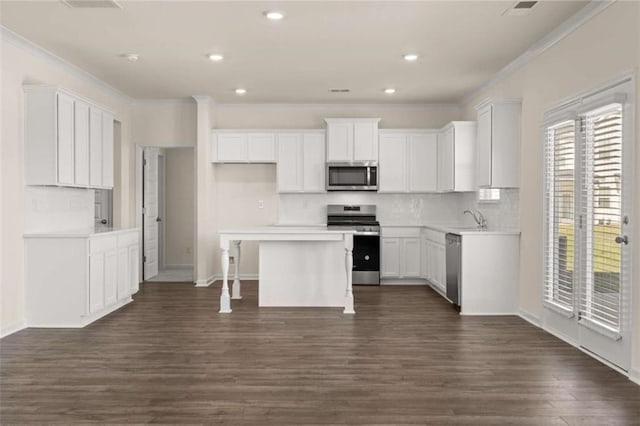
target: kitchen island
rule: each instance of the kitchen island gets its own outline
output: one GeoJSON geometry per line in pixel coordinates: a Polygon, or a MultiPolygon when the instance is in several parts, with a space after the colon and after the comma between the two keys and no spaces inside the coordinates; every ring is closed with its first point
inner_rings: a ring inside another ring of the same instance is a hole
{"type": "Polygon", "coordinates": [[[344,314],[355,314],[352,287],[353,251],[353,230],[329,230],[323,226],[300,227],[278,226],[230,230],[224,230],[219,233],[223,279],[222,290],[220,298],[220,313],[231,313],[231,299],[241,299],[241,284],[239,278],[239,267],[242,241],[250,240],[259,242],[259,307],[343,307],[344,314]],[[230,296],[228,283],[229,269],[229,253],[231,242],[235,247],[235,266],[233,288],[230,296]]]}

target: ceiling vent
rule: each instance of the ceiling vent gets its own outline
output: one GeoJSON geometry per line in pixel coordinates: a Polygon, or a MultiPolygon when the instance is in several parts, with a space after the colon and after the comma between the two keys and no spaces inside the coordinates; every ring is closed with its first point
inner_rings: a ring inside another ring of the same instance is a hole
{"type": "Polygon", "coordinates": [[[511,15],[520,16],[529,14],[534,7],[539,1],[518,1],[509,8],[503,12],[503,15],[511,15]]]}
{"type": "Polygon", "coordinates": [[[349,93],[350,91],[350,89],[330,89],[329,92],[334,93],[349,93]]]}
{"type": "Polygon", "coordinates": [[[61,0],[64,4],[71,8],[83,8],[87,9],[106,8],[112,9],[117,8],[121,9],[122,7],[117,1],[113,0],[61,0]]]}

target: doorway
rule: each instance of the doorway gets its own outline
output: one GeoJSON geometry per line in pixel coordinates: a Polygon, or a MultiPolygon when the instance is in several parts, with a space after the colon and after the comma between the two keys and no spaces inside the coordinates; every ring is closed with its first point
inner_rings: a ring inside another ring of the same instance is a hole
{"type": "Polygon", "coordinates": [[[195,214],[195,150],[191,147],[140,147],[138,159],[140,183],[137,187],[139,214],[139,224],[143,233],[143,256],[142,260],[143,280],[155,282],[194,282],[195,214]]]}

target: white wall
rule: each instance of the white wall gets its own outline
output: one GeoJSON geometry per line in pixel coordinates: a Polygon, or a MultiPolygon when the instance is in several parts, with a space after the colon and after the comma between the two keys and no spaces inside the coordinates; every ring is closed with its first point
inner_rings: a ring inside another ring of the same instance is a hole
{"type": "MultiPolygon", "coordinates": [[[[0,290],[1,296],[0,330],[7,330],[20,325],[24,320],[24,296],[23,245],[22,236],[24,224],[23,142],[24,100],[22,85],[27,84],[47,84],[58,85],[90,99],[114,111],[116,120],[122,122],[122,144],[124,148],[115,161],[123,165],[120,178],[121,182],[129,182],[128,166],[133,151],[130,149],[131,114],[128,100],[110,91],[77,70],[61,66],[53,59],[37,54],[23,42],[3,32],[1,39],[2,69],[2,142],[1,146],[2,218],[2,262],[0,290]]],[[[124,227],[132,224],[128,219],[130,208],[128,187],[118,188],[116,203],[121,209],[113,213],[124,227]]]]}
{"type": "Polygon", "coordinates": [[[195,153],[193,148],[165,148],[164,152],[165,158],[165,193],[166,197],[165,208],[166,249],[165,254],[165,265],[190,265],[194,264],[195,200],[195,153]]]}
{"type": "MultiPolygon", "coordinates": [[[[520,308],[536,317],[541,317],[542,303],[542,192],[542,161],[541,120],[544,112],[564,99],[598,86],[628,71],[638,72],[640,61],[640,4],[636,2],[616,2],[561,41],[517,71],[478,94],[465,105],[465,115],[467,119],[474,119],[475,113],[473,106],[486,97],[522,97],[522,116],[520,172],[520,207],[519,220],[522,233],[520,265],[520,308]]],[[[635,301],[634,366],[637,372],[640,367],[640,247],[635,247],[633,290],[635,301]]],[[[640,194],[636,192],[635,231],[635,241],[640,241],[640,194]]],[[[636,170],[640,169],[640,149],[636,149],[636,170]]],[[[640,109],[636,98],[636,111],[640,113],[640,109]]],[[[640,114],[636,124],[640,130],[640,114]]],[[[636,172],[636,186],[640,176],[636,172]]]]}

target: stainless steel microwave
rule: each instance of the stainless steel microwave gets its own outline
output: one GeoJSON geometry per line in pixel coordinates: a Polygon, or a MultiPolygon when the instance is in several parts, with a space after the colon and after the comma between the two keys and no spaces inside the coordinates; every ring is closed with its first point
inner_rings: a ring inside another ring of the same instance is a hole
{"type": "Polygon", "coordinates": [[[348,163],[327,163],[327,169],[326,178],[328,191],[378,191],[377,167],[377,163],[372,162],[348,163]]]}

